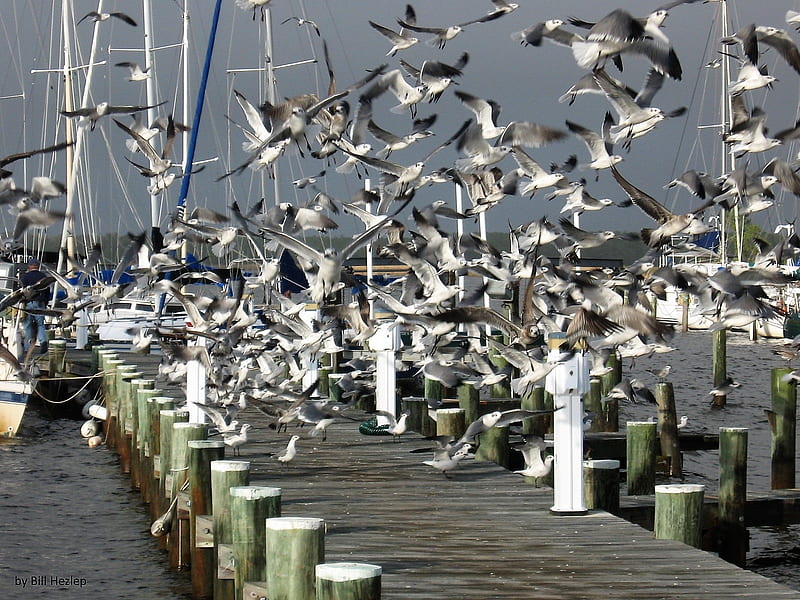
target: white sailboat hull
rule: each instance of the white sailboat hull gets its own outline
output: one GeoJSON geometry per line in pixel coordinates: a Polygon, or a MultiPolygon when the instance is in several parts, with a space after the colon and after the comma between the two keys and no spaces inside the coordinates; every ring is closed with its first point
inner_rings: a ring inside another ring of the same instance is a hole
{"type": "Polygon", "coordinates": [[[24,414],[28,399],[33,390],[33,384],[29,382],[24,382],[13,380],[0,380],[0,436],[5,437],[15,437],[18,430],[24,414]]]}

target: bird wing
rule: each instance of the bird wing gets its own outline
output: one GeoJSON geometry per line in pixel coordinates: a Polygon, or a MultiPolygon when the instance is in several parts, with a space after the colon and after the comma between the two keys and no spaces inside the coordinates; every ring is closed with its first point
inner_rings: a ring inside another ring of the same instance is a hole
{"type": "Polygon", "coordinates": [[[611,169],[614,178],[626,193],[633,204],[639,207],[649,216],[662,224],[676,216],[653,198],[626,180],[613,165],[611,169]]]}
{"type": "Polygon", "coordinates": [[[119,105],[116,106],[108,105],[106,112],[107,114],[111,114],[130,113],[142,111],[158,107],[168,102],[166,100],[159,103],[152,105],[137,105],[133,106],[119,105]]]}

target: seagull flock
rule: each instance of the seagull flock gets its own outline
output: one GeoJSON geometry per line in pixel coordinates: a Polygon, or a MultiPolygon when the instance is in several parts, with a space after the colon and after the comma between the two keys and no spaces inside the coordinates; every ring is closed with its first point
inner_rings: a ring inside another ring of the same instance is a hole
{"type": "MultiPolygon", "coordinates": [[[[284,465],[302,458],[302,441],[313,436],[325,440],[330,423],[357,420],[347,413],[360,398],[374,394],[375,363],[362,357],[340,364],[341,402],[319,397],[307,377],[324,354],[338,355],[348,343],[368,345],[381,315],[411,333],[415,363],[401,366],[451,388],[465,384],[481,388],[504,381],[518,397],[539,386],[555,364],[547,362],[541,339],[563,331],[569,344],[592,353],[592,375],[604,374],[610,353],[637,359],[668,351],[673,327],[655,318],[651,298],[663,298],[669,286],[695,298],[716,328],[742,327],[776,313],[765,289],[791,283],[779,267],[800,254],[800,240],[793,232],[777,244],[760,240],[754,265],[731,265],[709,275],[693,264],[672,264],[664,258],[674,251],[689,254],[703,250],[685,240],[709,230],[704,218],[711,209],[740,207],[747,215],[771,206],[774,185],[800,197],[797,164],[775,157],[754,172],[751,163],[800,136],[799,124],[784,124],[769,138],[766,112],[753,102],[754,92],[792,83],[771,78],[761,62],[766,53],[775,53],[800,75],[800,53],[791,33],[777,27],[751,24],[719,42],[720,51],[738,61],[741,70],[729,90],[734,118],[722,137],[740,166],[718,177],[693,169],[664,185],[686,189],[701,205],[684,213],[672,213],[624,173],[624,152],[656,136],[665,119],[680,119],[686,108],[662,109],[654,104],[659,91],[684,76],[679,54],[662,27],[671,10],[694,10],[698,0],[675,0],[641,16],[619,8],[594,21],[573,18],[527,23],[498,43],[546,62],[549,44],[570,51],[582,76],[557,100],[578,106],[586,93],[605,98],[610,106],[591,123],[575,118],[559,124],[535,122],[535,101],[524,120],[504,120],[490,89],[461,89],[459,79],[471,66],[468,52],[447,59],[448,43],[457,36],[491,35],[498,21],[515,19],[516,3],[494,0],[484,14],[467,15],[458,23],[437,23],[434,14],[420,19],[411,4],[391,23],[369,22],[366,31],[387,39],[386,54],[361,79],[341,88],[334,75],[324,29],[305,17],[288,17],[281,25],[310,28],[323,48],[329,84],[325,94],[310,92],[259,106],[237,89],[233,95],[244,119],[242,153],[218,179],[223,184],[249,170],[273,176],[276,165],[299,157],[320,162],[293,185],[311,193],[306,203],[237,200],[223,214],[201,208],[173,215],[162,248],[150,248],[149,265],[137,260],[148,241],[144,234],[130,233],[130,243],[108,284],[93,277],[103,253],[97,245],[84,261],[70,256],[69,269],[81,278],[77,286],[58,273],[49,274],[67,291],[65,306],[46,311],[60,326],[69,327],[78,311],[106,304],[130,289],[171,295],[184,306],[192,325],[182,328],[157,327],[147,334],[161,342],[164,358],[158,377],[169,382],[185,380],[187,361],[201,360],[209,376],[205,410],[226,442],[238,452],[251,427],[236,420],[247,408],[267,415],[278,433],[292,423],[312,426],[310,436],[294,435],[279,460],[284,465]],[[581,229],[571,216],[609,209],[642,212],[654,222],[637,233],[648,252],[618,272],[581,270],[578,266],[580,250],[599,247],[619,233],[581,229]],[[509,197],[540,197],[564,203],[559,216],[508,225],[509,250],[499,249],[475,233],[453,234],[453,223],[475,220],[509,197]],[[191,295],[182,287],[198,277],[223,284],[214,273],[190,273],[174,254],[186,241],[201,249],[200,254],[255,256],[256,267],[244,275],[243,285],[212,295],[191,295]],[[399,265],[403,275],[390,280],[357,280],[347,261],[368,246],[399,265]],[[288,251],[309,282],[295,299],[279,294],[279,256],[288,251]],[[358,179],[376,175],[380,185],[342,200],[319,188],[328,176],[358,179]],[[337,229],[344,214],[355,218],[364,229],[339,249],[308,239],[337,229]],[[571,135],[581,140],[589,156],[546,161],[536,157],[571,135]],[[598,199],[590,193],[591,181],[574,176],[577,168],[617,182],[619,199],[598,199]],[[488,288],[498,285],[517,294],[518,308],[502,313],[483,302],[488,288]],[[626,63],[642,60],[650,70],[639,91],[622,81],[626,63]],[[432,111],[449,97],[463,124],[446,131],[432,111]],[[459,213],[438,198],[458,187],[469,206],[459,213]],[[406,50],[421,43],[429,48],[430,58],[415,65],[401,57],[406,50]],[[273,303],[256,313],[247,300],[254,290],[266,291],[273,303]],[[386,112],[409,119],[403,131],[388,131],[386,112]],[[466,274],[483,279],[477,292],[461,285],[466,274]],[[98,283],[88,298],[79,288],[86,281],[98,283]],[[503,342],[484,334],[489,326],[503,333],[503,342]],[[344,288],[353,288],[353,302],[342,301],[344,288]],[[120,284],[125,271],[135,276],[134,284],[120,284]],[[500,354],[507,364],[499,368],[491,356],[500,354]]],[[[151,193],[165,193],[181,174],[171,156],[176,132],[186,128],[168,114],[148,128],[137,114],[155,106],[100,104],[61,112],[93,130],[113,119],[115,134],[127,136],[119,152],[138,170],[151,193]]],[[[45,177],[35,178],[28,190],[17,187],[7,166],[30,155],[62,151],[67,143],[0,158],[0,201],[19,213],[14,231],[2,244],[7,251],[17,247],[28,226],[46,227],[64,216],[46,205],[64,192],[64,185],[45,177]]],[[[460,440],[443,440],[429,464],[447,475],[478,444],[481,431],[536,415],[517,412],[481,417],[460,440]]],[[[540,477],[552,464],[536,439],[525,447],[526,475],[540,477]]],[[[652,401],[637,378],[623,381],[609,396],[631,402],[652,401]]],[[[236,0],[253,17],[279,0],[236,0]]],[[[101,22],[112,17],[136,27],[135,21],[122,13],[88,13],[83,19],[101,22]]],[[[129,81],[143,81],[151,74],[134,63],[116,63],[129,70],[129,81]]],[[[405,417],[390,420],[395,439],[405,432],[405,417]]],[[[15,305],[34,289],[3,300],[2,308],[15,305]]],[[[789,10],[786,23],[796,28],[800,19],[789,10]]]]}

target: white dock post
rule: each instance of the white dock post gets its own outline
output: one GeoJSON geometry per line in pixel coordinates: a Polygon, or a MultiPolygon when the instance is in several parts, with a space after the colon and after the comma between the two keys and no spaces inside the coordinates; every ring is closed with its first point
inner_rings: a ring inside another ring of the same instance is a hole
{"type": "Polygon", "coordinates": [[[76,325],[76,349],[82,350],[87,348],[89,337],[89,317],[87,309],[83,309],[78,312],[78,319],[76,325]]]}
{"type": "Polygon", "coordinates": [[[369,346],[376,354],[376,386],[375,393],[376,409],[386,411],[396,416],[396,370],[395,366],[396,352],[402,347],[398,328],[396,322],[386,322],[377,326],[375,332],[369,339],[369,346]]]}
{"type": "MultiPolygon", "coordinates": [[[[206,423],[207,419],[206,414],[196,405],[201,404],[206,404],[206,383],[207,377],[206,368],[200,360],[191,360],[187,362],[186,379],[186,385],[187,409],[189,413],[189,423],[206,423]]],[[[206,346],[206,338],[197,336],[193,344],[195,346],[206,346]]]]}
{"type": "MultiPolygon", "coordinates": [[[[319,368],[316,351],[314,354],[303,354],[303,366],[306,370],[302,380],[303,389],[306,389],[319,378],[319,368]]],[[[313,329],[314,322],[320,320],[320,313],[318,304],[314,303],[307,303],[304,310],[300,311],[299,315],[302,321],[307,324],[313,329]]],[[[319,391],[315,390],[312,396],[319,396],[319,391]]]]}
{"type": "Polygon", "coordinates": [[[589,389],[589,364],[583,352],[578,350],[567,360],[560,362],[561,346],[566,341],[564,332],[551,333],[548,339],[549,349],[548,362],[559,362],[558,366],[549,373],[546,379],[545,389],[553,395],[554,409],[554,504],[550,510],[556,514],[583,514],[587,512],[584,501],[583,464],[583,414],[582,397],[589,389]]]}

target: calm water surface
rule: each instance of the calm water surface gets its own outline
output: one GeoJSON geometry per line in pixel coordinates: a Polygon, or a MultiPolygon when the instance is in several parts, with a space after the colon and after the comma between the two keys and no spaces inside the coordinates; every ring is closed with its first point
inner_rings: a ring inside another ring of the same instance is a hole
{"type": "MultiPolygon", "coordinates": [[[[37,410],[27,411],[20,438],[0,443],[0,510],[4,518],[0,522],[0,588],[8,598],[87,598],[91,597],[185,599],[190,597],[188,575],[169,569],[165,555],[149,535],[149,517],[136,492],[130,490],[128,477],[120,474],[116,457],[105,448],[89,449],[79,434],[80,421],[50,419],[37,410]]],[[[656,378],[645,370],[671,364],[678,414],[690,417],[688,429],[716,432],[720,426],[749,428],[748,489],[753,492],[770,489],[770,436],[764,410],[770,407],[770,368],[785,366],[785,362],[772,352],[780,342],[767,340],[753,344],[742,334],[729,334],[728,372],[743,385],[730,396],[726,409],[711,409],[709,402],[711,337],[706,332],[675,336],[675,352],[624,364],[624,375],[638,377],[652,386],[656,378]]],[[[751,530],[750,568],[800,591],[800,525],[751,530]]],[[[709,493],[717,493],[717,452],[684,453],[685,482],[705,484],[709,493]]],[[[620,421],[645,420],[657,414],[654,406],[622,406],[620,421]]]]}
{"type": "MultiPolygon", "coordinates": [[[[636,377],[653,387],[657,378],[646,370],[656,371],[668,363],[673,368],[668,380],[674,385],[677,416],[687,415],[690,420],[685,430],[717,433],[720,427],[743,427],[748,429],[748,469],[747,486],[749,492],[768,491],[771,487],[770,431],[764,410],[770,408],[771,368],[787,367],[787,362],[773,353],[787,341],[762,339],[752,343],[744,333],[728,332],[727,369],[729,376],[743,385],[730,394],[725,408],[711,408],[708,392],[712,389],[711,360],[711,335],[705,331],[676,335],[671,342],[676,351],[635,361],[625,360],[623,375],[636,377]]],[[[800,591],[800,524],[779,527],[751,528],[750,551],[748,555],[748,568],[800,591]]],[[[707,493],[716,495],[718,491],[718,451],[684,452],[685,483],[704,483],[707,493]]],[[[647,420],[658,415],[655,405],[626,405],[620,407],[620,425],[623,429],[626,421],[647,420]]],[[[795,477],[800,483],[800,474],[795,477]]]]}
{"type": "Polygon", "coordinates": [[[116,457],[105,448],[91,449],[79,435],[80,420],[51,420],[35,409],[26,411],[20,437],[14,440],[0,440],[0,515],[0,597],[17,599],[42,598],[72,599],[101,598],[154,598],[174,600],[191,598],[187,573],[178,573],[169,568],[166,554],[158,549],[155,541],[149,534],[149,517],[136,492],[130,490],[129,478],[120,474],[116,457]]]}

